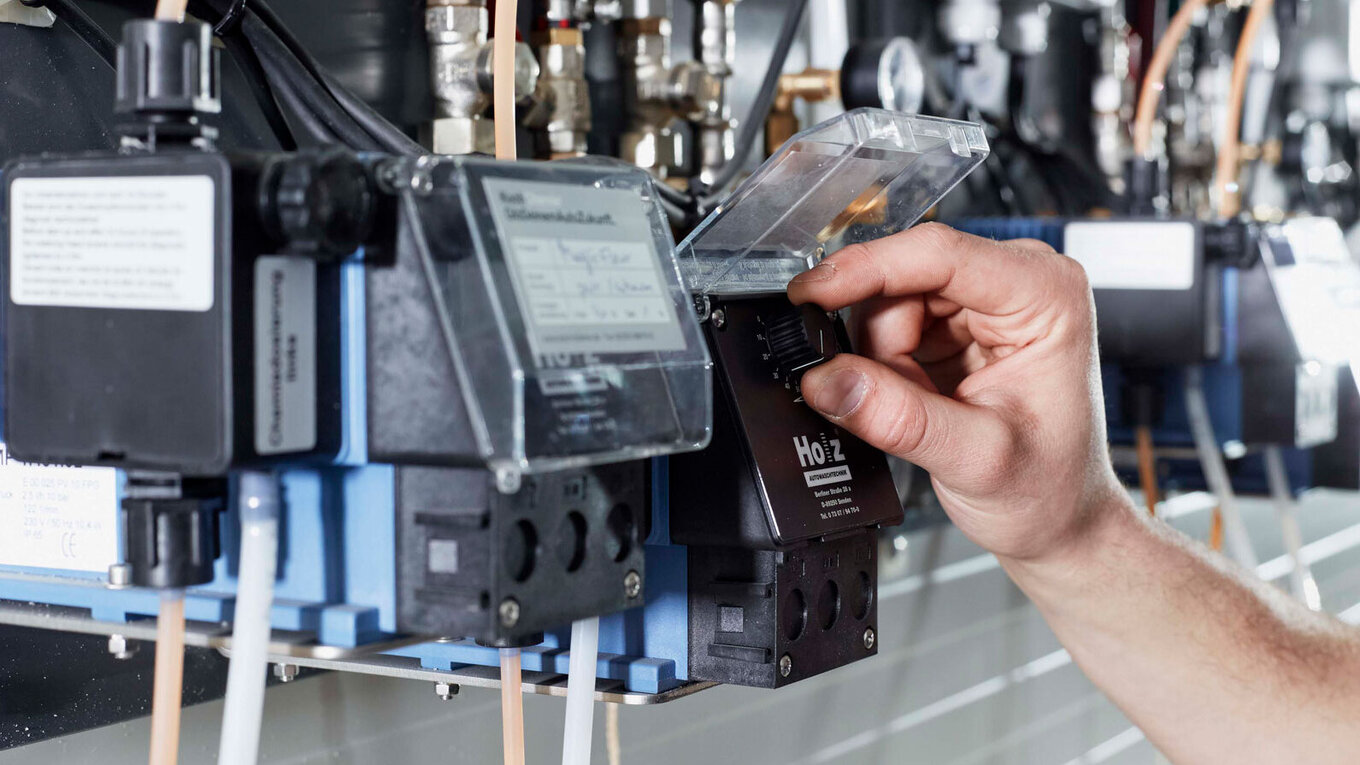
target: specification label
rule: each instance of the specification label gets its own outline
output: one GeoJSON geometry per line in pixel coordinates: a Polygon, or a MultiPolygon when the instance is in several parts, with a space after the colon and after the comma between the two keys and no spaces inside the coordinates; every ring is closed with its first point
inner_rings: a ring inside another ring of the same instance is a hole
{"type": "Polygon", "coordinates": [[[213,180],[206,176],[166,176],[162,177],[74,178],[17,178],[11,185],[11,298],[18,305],[201,312],[213,307],[215,190],[213,180]]]}
{"type": "Polygon", "coordinates": [[[118,514],[117,478],[115,469],[30,465],[13,459],[4,444],[0,442],[0,565],[102,572],[116,562],[118,514]]]}

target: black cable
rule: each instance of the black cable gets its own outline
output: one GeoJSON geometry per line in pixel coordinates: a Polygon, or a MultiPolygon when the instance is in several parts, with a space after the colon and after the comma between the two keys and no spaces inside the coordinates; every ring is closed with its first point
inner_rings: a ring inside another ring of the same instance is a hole
{"type": "Polygon", "coordinates": [[[374,141],[393,153],[406,154],[427,154],[425,149],[380,115],[351,92],[325,74],[321,67],[264,0],[251,0],[250,13],[258,17],[316,81],[350,116],[355,122],[371,135],[374,141]]]}
{"type": "Polygon", "coordinates": [[[362,128],[334,99],[321,81],[310,76],[305,67],[288,49],[284,43],[252,12],[243,19],[241,28],[259,56],[261,64],[276,89],[287,88],[292,90],[306,109],[311,111],[341,142],[353,149],[361,151],[377,151],[379,147],[375,139],[362,128]]]}
{"type": "Polygon", "coordinates": [[[337,144],[342,143],[335,135],[308,107],[291,87],[285,83],[279,83],[273,90],[281,106],[294,118],[290,123],[299,138],[305,136],[307,140],[298,142],[312,145],[337,144]]]}
{"type": "Polygon", "coordinates": [[[232,33],[240,23],[245,13],[247,0],[233,0],[218,22],[214,26],[214,30],[217,35],[224,38],[232,33]]]}
{"type": "Polygon", "coordinates": [[[29,0],[21,0],[22,4],[31,7],[46,7],[61,20],[111,67],[116,69],[117,53],[117,45],[113,38],[96,23],[72,0],[46,0],[46,2],[33,2],[29,0]]]}
{"type": "Polygon", "coordinates": [[[241,70],[247,85],[265,119],[284,151],[292,151],[298,147],[297,136],[282,112],[276,99],[275,89],[271,87],[266,74],[258,58],[251,47],[238,35],[228,34],[221,38],[228,52],[241,70]]]}
{"type": "MultiPolygon", "coordinates": [[[[262,52],[265,69],[278,83],[288,83],[298,98],[326,128],[328,132],[353,148],[360,150],[384,150],[398,154],[424,154],[426,150],[327,74],[264,0],[252,0],[241,12],[239,27],[252,45],[262,52]]],[[[239,0],[204,0],[225,17],[244,2],[239,0]]]]}
{"type": "Polygon", "coordinates": [[[788,56],[793,45],[807,5],[807,0],[791,0],[781,28],[763,81],[750,109],[740,127],[733,157],[720,168],[712,183],[705,186],[697,177],[690,181],[696,197],[702,199],[701,209],[715,202],[715,198],[734,180],[744,167],[754,148],[758,133],[763,128],[777,95],[778,81],[783,72],[788,56]],[[698,189],[704,189],[700,195],[698,189]]]}
{"type": "Polygon", "coordinates": [[[417,156],[427,154],[427,149],[400,130],[365,102],[334,79],[329,73],[325,73],[323,82],[341,105],[382,147],[393,154],[417,156]]]}
{"type": "Polygon", "coordinates": [[[663,198],[677,205],[685,207],[691,207],[694,202],[694,198],[685,192],[671,186],[663,181],[658,180],[655,184],[659,195],[663,198]]]}

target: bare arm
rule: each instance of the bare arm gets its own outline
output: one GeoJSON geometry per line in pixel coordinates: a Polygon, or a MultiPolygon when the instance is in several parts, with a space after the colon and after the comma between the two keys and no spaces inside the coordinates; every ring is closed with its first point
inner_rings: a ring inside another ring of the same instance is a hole
{"type": "Polygon", "coordinates": [[[802,384],[807,400],[825,416],[870,442],[929,470],[940,499],[960,530],[996,555],[1012,578],[1036,603],[1080,667],[1176,763],[1339,763],[1356,761],[1360,747],[1360,633],[1327,616],[1316,614],[1136,509],[1115,477],[1107,456],[1091,294],[1079,265],[1035,242],[993,243],[930,224],[870,245],[847,248],[790,284],[790,298],[832,310],[855,305],[860,356],[843,356],[808,373],[802,384]]]}

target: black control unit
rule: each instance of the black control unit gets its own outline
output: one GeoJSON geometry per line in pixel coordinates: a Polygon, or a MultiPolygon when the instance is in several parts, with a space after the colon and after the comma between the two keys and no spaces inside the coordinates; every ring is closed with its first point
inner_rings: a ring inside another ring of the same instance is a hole
{"type": "Polygon", "coordinates": [[[10,165],[5,174],[5,431],[10,450],[21,459],[45,463],[97,465],[215,477],[235,466],[335,455],[340,446],[342,294],[337,246],[347,254],[361,244],[375,200],[363,163],[345,152],[225,155],[207,151],[165,149],[152,153],[26,160],[10,165]],[[326,210],[317,210],[316,194],[326,195],[326,210]]]}
{"type": "Polygon", "coordinates": [[[811,306],[794,307],[782,293],[711,299],[705,330],[715,362],[716,393],[713,443],[706,451],[671,458],[671,537],[688,548],[691,678],[776,688],[876,653],[877,528],[902,523],[903,514],[884,454],[816,414],[801,398],[802,373],[851,347],[842,319],[811,306]]]}

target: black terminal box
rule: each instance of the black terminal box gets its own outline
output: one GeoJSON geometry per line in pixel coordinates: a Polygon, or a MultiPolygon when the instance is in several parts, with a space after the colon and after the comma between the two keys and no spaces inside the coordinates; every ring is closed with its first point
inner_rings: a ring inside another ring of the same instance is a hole
{"type": "Polygon", "coordinates": [[[139,154],[105,154],[17,161],[5,172],[4,426],[9,449],[24,461],[163,471],[193,476],[221,476],[232,466],[333,456],[341,446],[341,279],[330,225],[342,216],[340,241],[362,230],[374,199],[360,160],[346,153],[228,155],[188,149],[139,154]]]}
{"type": "Polygon", "coordinates": [[[812,306],[794,307],[782,292],[738,297],[709,297],[709,319],[704,328],[715,363],[716,385],[713,441],[706,451],[670,457],[670,529],[673,542],[688,545],[690,679],[772,688],[782,686],[876,654],[877,528],[902,523],[903,512],[884,454],[821,417],[803,402],[799,383],[805,371],[850,348],[843,320],[812,306]]]}
{"type": "Polygon", "coordinates": [[[803,371],[850,347],[843,321],[812,306],[793,307],[783,294],[713,300],[705,328],[715,362],[716,392],[713,442],[705,451],[671,458],[671,534],[676,543],[775,549],[869,527],[900,524],[904,517],[884,454],[825,420],[803,402],[798,383],[803,371]]]}

